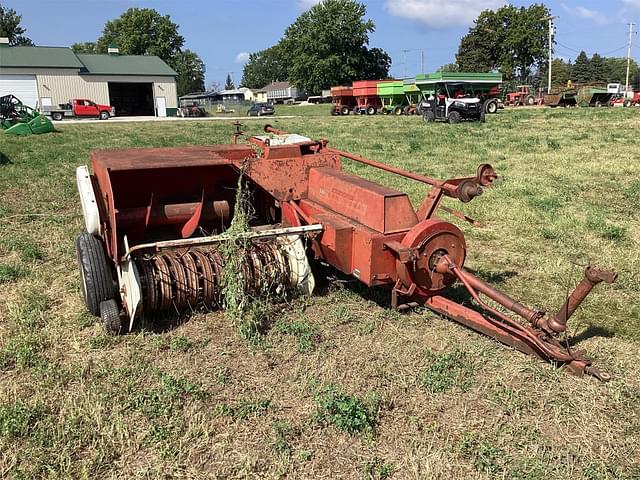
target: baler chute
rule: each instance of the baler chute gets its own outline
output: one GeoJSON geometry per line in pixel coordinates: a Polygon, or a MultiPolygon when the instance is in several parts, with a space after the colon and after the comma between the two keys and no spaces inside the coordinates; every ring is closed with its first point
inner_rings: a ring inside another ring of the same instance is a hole
{"type": "Polygon", "coordinates": [[[491,165],[481,164],[473,176],[443,180],[420,175],[329,147],[325,140],[315,141],[265,126],[266,136],[250,136],[246,145],[237,144],[242,133],[237,129],[231,145],[93,152],[93,176],[85,166],[78,169],[78,182],[87,229],[78,242],[85,301],[94,314],[101,313],[108,325],[120,328],[114,313],[121,304],[129,319],[129,329],[138,316],[202,306],[211,310],[221,305],[220,278],[224,266],[217,247],[230,240],[225,232],[234,213],[234,191],[242,174],[250,187],[255,214],[250,230],[242,234],[250,244],[244,251],[242,276],[248,288],[263,289],[265,282],[275,288],[313,290],[314,282],[302,239],[308,239],[312,256],[371,287],[388,288],[392,307],[401,309],[420,304],[515,348],[567,368],[577,374],[590,374],[607,381],[608,375],[596,369],[582,351],[571,348],[559,340],[568,319],[597,283],[615,281],[616,273],[588,266],[583,280],[555,315],[528,308],[464,269],[466,242],[460,228],[435,216],[441,208],[459,218],[471,220],[459,212],[440,205],[444,196],[469,203],[498,177],[491,165]],[[345,172],[341,164],[343,158],[429,185],[428,193],[416,211],[406,194],[345,172]],[[448,297],[447,290],[457,281],[464,286],[478,309],[471,309],[448,297]],[[513,314],[509,316],[485,303],[483,295],[513,314]]]}

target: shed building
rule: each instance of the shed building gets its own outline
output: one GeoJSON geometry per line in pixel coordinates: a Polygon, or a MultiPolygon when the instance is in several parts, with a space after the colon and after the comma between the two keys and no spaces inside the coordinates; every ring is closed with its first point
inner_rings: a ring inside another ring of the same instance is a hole
{"type": "Polygon", "coordinates": [[[111,54],[77,54],[67,47],[9,46],[0,39],[0,95],[13,94],[25,104],[34,107],[62,104],[73,98],[83,98],[114,107],[117,116],[140,115],[174,116],[177,110],[176,72],[157,56],[118,55],[117,49],[110,49],[111,54]]]}

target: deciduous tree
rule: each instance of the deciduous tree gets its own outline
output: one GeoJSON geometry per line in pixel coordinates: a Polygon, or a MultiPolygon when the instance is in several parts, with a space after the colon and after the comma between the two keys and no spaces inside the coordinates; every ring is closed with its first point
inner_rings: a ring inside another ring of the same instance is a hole
{"type": "Polygon", "coordinates": [[[179,26],[171,20],[170,15],[162,15],[154,9],[148,8],[129,8],[119,17],[111,21],[106,22],[101,37],[95,42],[76,43],[72,47],[76,52],[89,53],[107,53],[109,45],[115,44],[123,55],[155,55],[159,57],[175,70],[178,74],[176,81],[179,96],[191,92],[204,90],[204,64],[198,55],[190,50],[182,50],[184,43],[184,38],[179,32],[179,26]]]}
{"type": "Polygon", "coordinates": [[[347,83],[359,79],[387,78],[391,60],[387,53],[378,48],[369,48],[369,34],[374,31],[375,25],[370,19],[366,19],[366,6],[354,0],[323,0],[299,16],[296,21],[286,29],[283,37],[277,45],[271,48],[250,56],[243,73],[243,85],[248,86],[261,87],[273,80],[288,80],[299,89],[312,93],[318,93],[329,86],[347,83]]]}
{"type": "Polygon", "coordinates": [[[205,67],[203,62],[198,55],[191,50],[187,49],[178,53],[174,60],[175,69],[178,74],[176,81],[178,95],[183,95],[187,93],[200,92],[204,91],[204,85],[205,67]]]}
{"type": "Polygon", "coordinates": [[[71,47],[75,53],[87,53],[91,54],[95,53],[99,53],[96,42],[82,42],[78,43],[74,43],[71,47]]]}
{"type": "Polygon", "coordinates": [[[288,62],[279,44],[264,50],[250,54],[248,60],[244,66],[241,85],[250,88],[261,88],[274,81],[283,81],[289,79],[288,68],[288,62]]]}
{"type": "Polygon", "coordinates": [[[506,80],[515,79],[526,81],[535,69],[545,64],[548,46],[548,24],[546,18],[550,13],[549,9],[542,4],[534,4],[527,7],[504,6],[495,11],[489,10],[482,11],[468,32],[462,39],[456,57],[456,62],[462,71],[474,71],[485,72],[499,69],[506,80]]]}

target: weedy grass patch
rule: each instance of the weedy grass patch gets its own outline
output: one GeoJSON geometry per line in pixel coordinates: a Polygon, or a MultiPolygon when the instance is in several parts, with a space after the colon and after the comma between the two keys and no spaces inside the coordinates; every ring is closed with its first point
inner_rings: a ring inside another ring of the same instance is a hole
{"type": "Polygon", "coordinates": [[[329,385],[321,389],[321,390],[316,396],[316,402],[318,406],[318,411],[317,416],[318,420],[334,425],[338,429],[351,434],[363,432],[371,434],[375,434],[375,430],[378,420],[378,412],[380,405],[380,399],[378,395],[374,393],[369,393],[364,399],[354,395],[343,393],[340,387],[335,385],[329,385]]]}

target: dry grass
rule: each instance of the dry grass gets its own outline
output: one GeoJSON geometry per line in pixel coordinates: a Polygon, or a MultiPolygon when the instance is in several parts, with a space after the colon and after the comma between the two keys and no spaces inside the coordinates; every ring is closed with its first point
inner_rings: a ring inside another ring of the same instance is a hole
{"type": "MultiPolygon", "coordinates": [[[[256,348],[241,338],[223,314],[193,315],[168,332],[140,331],[118,338],[106,337],[81,304],[72,242],[82,227],[74,183],[74,166],[87,161],[89,149],[216,143],[229,140],[232,127],[208,123],[61,125],[57,134],[23,138],[0,137],[0,267],[0,326],[0,478],[420,478],[615,479],[640,477],[637,447],[640,440],[640,304],[639,152],[633,136],[640,125],[636,110],[534,110],[500,112],[484,125],[424,125],[415,118],[323,117],[274,121],[282,129],[329,139],[334,146],[439,177],[471,174],[479,162],[491,162],[503,177],[493,189],[460,209],[488,225],[484,230],[463,226],[469,247],[468,267],[529,304],[553,307],[560,305],[570,276],[580,277],[570,262],[591,259],[620,271],[618,284],[595,291],[572,323],[572,331],[600,365],[611,370],[615,380],[607,384],[575,378],[423,310],[400,316],[385,307],[386,297],[351,284],[335,284],[323,295],[293,302],[256,348]],[[372,428],[349,429],[361,420],[372,428]],[[330,387],[342,392],[326,400],[330,387]]],[[[424,192],[419,186],[346,163],[348,169],[409,192],[416,202],[424,192]]],[[[256,133],[262,122],[250,122],[256,133]]]]}

